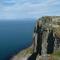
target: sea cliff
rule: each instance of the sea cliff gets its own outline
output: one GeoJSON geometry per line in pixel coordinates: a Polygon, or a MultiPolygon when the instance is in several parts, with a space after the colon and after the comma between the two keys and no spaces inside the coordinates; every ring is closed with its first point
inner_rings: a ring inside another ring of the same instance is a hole
{"type": "MultiPolygon", "coordinates": [[[[60,40],[60,16],[45,16],[40,18],[36,21],[43,20],[44,24],[47,23],[49,24],[50,23],[51,24],[52,23],[52,26],[53,26],[53,30],[54,30],[54,32],[59,39],[60,40]],[[53,23],[50,21],[53,20],[53,23]],[[56,24],[56,26],[54,24],[56,24]],[[58,27],[59,26],[59,27],[58,27]]],[[[33,43],[35,42],[33,41],[32,45],[29,47],[21,51],[15,56],[9,60],[28,60],[29,56],[31,56],[33,52],[34,47],[33,47],[33,43]]],[[[60,48],[55,51],[52,55],[53,58],[53,60],[60,60],[60,48]]],[[[36,60],[40,60],[40,58],[41,58],[41,60],[42,60],[42,57],[41,57],[39,55],[37,56],[36,60]]],[[[51,26],[49,28],[51,28],[51,26]]],[[[48,26],[47,26],[48,27],[48,26]]],[[[33,34],[34,34],[34,33],[33,34]]]]}

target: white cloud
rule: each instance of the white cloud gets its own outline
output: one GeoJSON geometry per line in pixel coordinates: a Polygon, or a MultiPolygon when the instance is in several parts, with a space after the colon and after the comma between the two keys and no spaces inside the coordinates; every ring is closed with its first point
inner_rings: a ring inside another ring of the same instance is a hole
{"type": "MultiPolygon", "coordinates": [[[[24,3],[20,4],[18,1],[20,0],[17,1],[17,0],[14,2],[15,4],[11,6],[3,6],[3,4],[1,9],[0,10],[1,15],[0,13],[0,19],[3,19],[2,17],[4,17],[4,19],[16,19],[18,18],[18,19],[22,18],[33,17],[38,17],[44,15],[49,15],[50,13],[49,12],[55,11],[53,8],[55,7],[56,9],[57,7],[54,6],[57,5],[58,5],[59,1],[55,0],[47,0],[41,3],[38,3],[34,4],[36,3],[32,4],[31,2],[27,2],[25,1],[27,0],[22,0],[26,2],[24,3]],[[48,10],[51,9],[52,9],[54,10],[48,10]]],[[[11,0],[11,2],[12,2],[12,1],[11,0]]],[[[1,6],[1,5],[0,4],[0,6],[1,6]]],[[[58,11],[58,10],[57,9],[57,11],[58,11]]],[[[52,14],[53,16],[53,13],[52,14]]]]}

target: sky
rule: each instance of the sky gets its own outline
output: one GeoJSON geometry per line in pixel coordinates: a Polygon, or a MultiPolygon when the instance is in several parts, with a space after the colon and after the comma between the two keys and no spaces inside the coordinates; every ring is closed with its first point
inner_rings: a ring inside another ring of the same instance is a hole
{"type": "Polygon", "coordinates": [[[0,0],[0,20],[12,20],[10,19],[14,20],[12,19],[18,19],[31,18],[38,18],[42,16],[47,16],[45,15],[53,16],[54,14],[54,16],[58,15],[59,17],[60,13],[60,0],[0,0]]]}

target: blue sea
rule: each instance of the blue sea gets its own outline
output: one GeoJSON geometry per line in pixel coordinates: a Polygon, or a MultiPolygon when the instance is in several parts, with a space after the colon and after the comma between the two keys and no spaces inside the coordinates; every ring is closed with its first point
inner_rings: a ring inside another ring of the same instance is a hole
{"type": "Polygon", "coordinates": [[[32,36],[35,23],[35,21],[33,20],[11,20],[7,21],[9,20],[3,21],[1,19],[0,24],[0,60],[8,60],[13,56],[18,53],[23,49],[29,47],[32,43],[32,36]]]}

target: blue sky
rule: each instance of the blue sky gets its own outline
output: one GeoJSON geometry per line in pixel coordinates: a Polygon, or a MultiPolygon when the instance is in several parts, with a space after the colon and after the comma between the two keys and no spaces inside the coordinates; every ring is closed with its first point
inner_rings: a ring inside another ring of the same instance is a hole
{"type": "Polygon", "coordinates": [[[60,0],[0,0],[0,20],[5,20],[3,19],[7,20],[6,19],[8,20],[13,19],[18,19],[31,18],[38,18],[42,16],[48,15],[52,15],[50,16],[55,15],[60,15],[60,0]]]}

